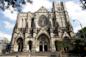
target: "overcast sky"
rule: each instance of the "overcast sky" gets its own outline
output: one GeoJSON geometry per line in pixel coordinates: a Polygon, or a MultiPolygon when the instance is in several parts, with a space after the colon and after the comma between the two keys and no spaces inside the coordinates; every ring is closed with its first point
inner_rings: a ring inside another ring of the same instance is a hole
{"type": "MultiPolygon", "coordinates": [[[[81,30],[80,22],[83,28],[84,27],[86,26],[86,10],[82,10],[81,5],[79,1],[80,0],[62,0],[60,1],[65,1],[64,2],[66,9],[67,10],[70,17],[70,21],[73,27],[74,32],[77,32],[80,28],[81,30]],[[75,20],[75,22],[72,21],[75,20]]],[[[10,7],[10,8],[4,11],[0,10],[0,39],[1,39],[5,37],[9,39],[10,40],[12,36],[13,28],[15,24],[16,19],[18,12],[14,11],[14,9],[10,7]]],[[[43,6],[49,10],[52,8],[52,2],[53,0],[33,0],[33,3],[32,4],[28,3],[27,2],[25,6],[24,4],[22,9],[24,9],[21,11],[25,12],[29,12],[28,11],[34,12],[38,10],[39,8],[43,6]]],[[[54,1],[58,3],[59,1],[60,0],[54,0],[54,1]]]]}

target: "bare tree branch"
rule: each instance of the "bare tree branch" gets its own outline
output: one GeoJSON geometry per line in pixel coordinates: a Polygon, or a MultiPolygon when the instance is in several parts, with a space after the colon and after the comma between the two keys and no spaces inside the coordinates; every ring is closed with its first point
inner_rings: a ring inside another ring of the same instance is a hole
{"type": "Polygon", "coordinates": [[[22,5],[26,4],[26,2],[31,3],[32,3],[32,0],[0,0],[0,9],[4,10],[3,11],[8,8],[10,7],[8,6],[12,6],[12,7],[17,9],[18,12],[21,12],[22,10],[22,5]],[[5,5],[5,1],[7,4],[8,5],[5,5]]]}

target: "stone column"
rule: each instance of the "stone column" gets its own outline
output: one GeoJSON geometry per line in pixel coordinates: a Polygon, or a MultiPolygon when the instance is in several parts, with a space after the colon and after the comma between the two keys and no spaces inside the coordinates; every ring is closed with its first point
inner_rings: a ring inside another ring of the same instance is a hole
{"type": "Polygon", "coordinates": [[[15,44],[15,46],[13,46],[13,50],[14,52],[18,52],[18,45],[15,44]]]}
{"type": "Polygon", "coordinates": [[[51,37],[51,51],[54,52],[55,52],[55,46],[54,41],[51,37]]]}
{"type": "Polygon", "coordinates": [[[37,40],[35,40],[35,51],[38,52],[39,52],[39,44],[37,40]]]}
{"type": "Polygon", "coordinates": [[[53,30],[54,29],[50,29],[50,34],[51,38],[54,37],[53,30]]]}
{"type": "Polygon", "coordinates": [[[27,52],[27,47],[28,46],[24,45],[23,50],[23,52],[27,52]]]}
{"type": "Polygon", "coordinates": [[[36,52],[36,41],[34,37],[32,45],[32,52],[36,52]]]}
{"type": "Polygon", "coordinates": [[[27,38],[25,38],[23,49],[23,52],[28,52],[27,47],[27,38]]]}

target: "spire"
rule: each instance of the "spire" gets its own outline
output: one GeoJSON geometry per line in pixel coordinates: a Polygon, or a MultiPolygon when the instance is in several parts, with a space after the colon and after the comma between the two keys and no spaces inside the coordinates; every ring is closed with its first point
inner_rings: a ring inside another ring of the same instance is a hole
{"type": "Polygon", "coordinates": [[[53,6],[52,12],[55,12],[55,2],[53,1],[52,7],[53,6]]]}
{"type": "Polygon", "coordinates": [[[56,2],[53,2],[53,7],[52,11],[53,13],[53,17],[52,22],[53,20],[53,26],[55,27],[56,18],[55,11],[55,4],[54,3],[56,2]]]}
{"type": "Polygon", "coordinates": [[[63,10],[65,11],[64,4],[63,2],[60,2],[62,9],[63,10]]]}

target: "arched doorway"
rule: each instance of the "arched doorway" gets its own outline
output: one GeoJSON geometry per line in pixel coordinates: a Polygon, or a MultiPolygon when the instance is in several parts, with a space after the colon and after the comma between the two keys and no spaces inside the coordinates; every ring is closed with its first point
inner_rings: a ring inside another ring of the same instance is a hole
{"type": "Polygon", "coordinates": [[[58,41],[55,41],[55,48],[57,52],[58,50],[58,41]]]}
{"type": "Polygon", "coordinates": [[[44,52],[49,51],[49,42],[50,44],[49,39],[45,34],[41,34],[43,35],[40,35],[38,39],[39,41],[39,51],[44,52]]]}
{"type": "Polygon", "coordinates": [[[32,41],[28,41],[29,49],[31,52],[32,48],[32,41]]]}
{"type": "Polygon", "coordinates": [[[22,52],[23,50],[23,39],[21,37],[17,39],[18,48],[18,52],[22,52]]]}
{"type": "Polygon", "coordinates": [[[63,43],[62,41],[57,40],[53,43],[55,43],[55,50],[57,51],[61,50],[63,43]]]}
{"type": "Polygon", "coordinates": [[[63,40],[64,42],[64,47],[65,45],[64,50],[66,52],[70,51],[69,50],[70,42],[71,42],[69,37],[65,36],[63,40]]]}

